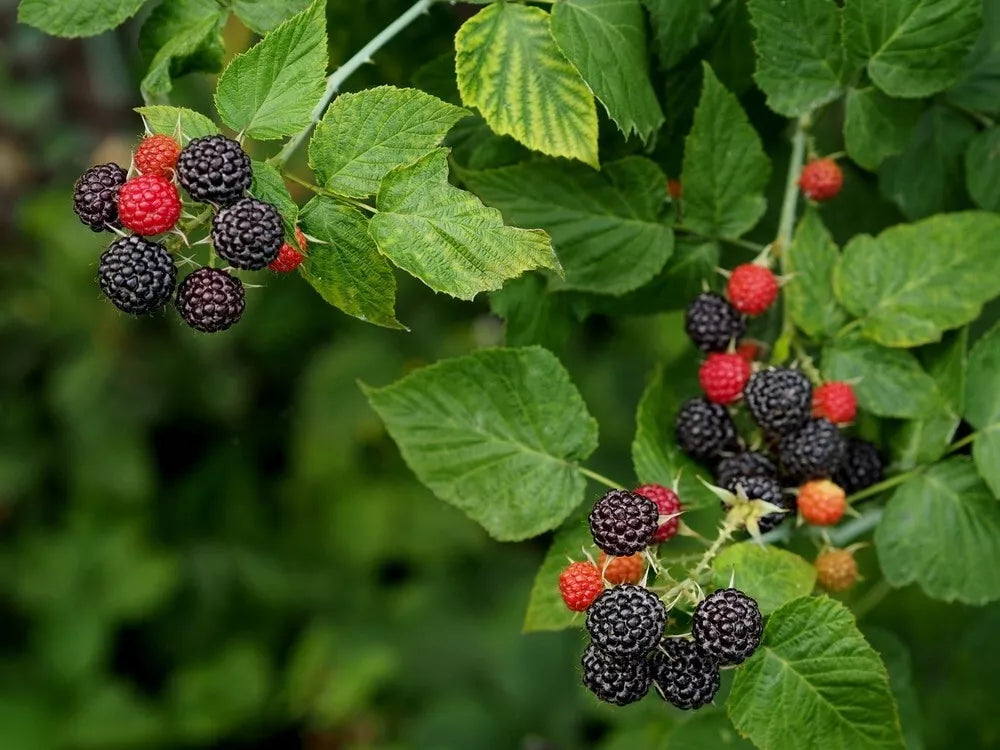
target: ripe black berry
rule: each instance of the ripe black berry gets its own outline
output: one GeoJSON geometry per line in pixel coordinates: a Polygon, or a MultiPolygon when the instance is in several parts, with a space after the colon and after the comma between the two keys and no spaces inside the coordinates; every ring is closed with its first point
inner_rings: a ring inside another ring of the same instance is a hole
{"type": "Polygon", "coordinates": [[[245,307],[245,296],[242,282],[237,278],[219,269],[203,267],[189,274],[181,283],[177,291],[176,306],[183,320],[191,327],[206,333],[218,332],[229,328],[241,318],[245,307]]]}
{"type": "Polygon", "coordinates": [[[219,255],[238,268],[248,270],[261,270],[277,257],[284,240],[284,231],[280,215],[273,205],[250,198],[243,198],[220,210],[213,219],[212,226],[213,243],[219,255]]]}
{"type": "Polygon", "coordinates": [[[779,525],[788,518],[794,516],[795,498],[782,492],[781,484],[774,477],[756,476],[736,476],[723,486],[731,492],[738,493],[740,487],[748,500],[763,500],[783,508],[788,509],[788,513],[775,512],[764,515],[758,521],[758,528],[761,533],[766,533],[779,525]]]}
{"type": "Polygon", "coordinates": [[[649,545],[658,527],[659,512],[656,504],[644,496],[624,490],[610,490],[597,500],[589,516],[590,529],[596,545],[607,554],[615,556],[628,556],[640,551],[649,545]]]}
{"type": "Polygon", "coordinates": [[[832,476],[839,466],[844,454],[845,441],[835,424],[824,418],[809,420],[804,426],[792,433],[784,436],[779,443],[779,460],[783,470],[796,481],[832,476]]]}
{"type": "Polygon", "coordinates": [[[760,644],[763,628],[762,618],[756,601],[737,589],[727,588],[712,593],[698,604],[692,616],[692,634],[699,647],[722,666],[735,665],[741,663],[753,653],[760,644]]]}
{"type": "Polygon", "coordinates": [[[852,494],[868,487],[882,480],[883,476],[883,466],[881,458],[875,446],[868,442],[857,438],[851,438],[846,441],[844,454],[834,476],[835,483],[842,487],[847,494],[852,494]]]}
{"type": "Polygon", "coordinates": [[[749,477],[753,476],[768,477],[775,477],[777,473],[776,467],[769,457],[760,452],[752,451],[746,451],[722,459],[716,468],[716,484],[723,487],[727,487],[735,477],[749,477]]]}
{"type": "Polygon", "coordinates": [[[636,660],[644,657],[655,647],[662,637],[666,619],[666,609],[656,595],[644,588],[631,584],[621,584],[601,593],[587,611],[586,627],[595,645],[614,658],[636,660]]]}
{"type": "Polygon", "coordinates": [[[176,271],[173,260],[164,245],[136,236],[129,236],[115,240],[101,256],[98,271],[98,282],[103,293],[116,307],[124,312],[137,315],[151,312],[163,306],[170,298],[176,284],[176,271]]]}
{"type": "Polygon", "coordinates": [[[663,699],[680,709],[694,709],[702,707],[712,701],[720,686],[720,675],[717,663],[693,641],[680,638],[667,638],[651,658],[652,678],[657,691],[663,699]]]}
{"type": "Polygon", "coordinates": [[[699,295],[691,302],[686,311],[685,322],[685,329],[692,342],[699,348],[705,351],[725,351],[731,342],[741,337],[745,331],[745,321],[738,311],[722,296],[713,292],[706,292],[699,295]]]}
{"type": "Polygon", "coordinates": [[[812,397],[812,387],[808,378],[799,371],[786,368],[772,367],[752,375],[744,388],[744,398],[754,420],[767,432],[783,435],[793,431],[802,425],[810,416],[812,397]]]}
{"type": "Polygon", "coordinates": [[[711,403],[701,397],[687,401],[679,410],[675,422],[675,433],[677,442],[686,453],[695,458],[704,460],[713,458],[723,451],[733,449],[737,446],[735,428],[728,412],[722,405],[711,403]]]}
{"type": "Polygon", "coordinates": [[[81,222],[97,233],[111,226],[121,227],[118,217],[118,196],[121,186],[126,182],[126,171],[116,164],[108,163],[92,167],[84,172],[75,185],[73,199],[73,207],[81,222]]]}
{"type": "Polygon", "coordinates": [[[251,183],[252,176],[250,159],[237,142],[220,135],[210,135],[194,139],[181,150],[176,167],[179,182],[194,200],[201,202],[211,202],[225,205],[239,199],[251,183]]]}
{"type": "Polygon", "coordinates": [[[641,699],[648,692],[651,681],[650,665],[646,659],[631,660],[614,658],[591,643],[586,649],[581,660],[583,684],[600,700],[617,705],[627,705],[641,699]]]}

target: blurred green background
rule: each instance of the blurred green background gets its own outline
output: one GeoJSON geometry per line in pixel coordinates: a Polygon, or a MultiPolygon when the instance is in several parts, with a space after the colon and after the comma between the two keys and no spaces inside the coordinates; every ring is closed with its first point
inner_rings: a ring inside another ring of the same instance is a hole
{"type": "MultiPolygon", "coordinates": [[[[203,336],[186,329],[171,311],[142,321],[126,317],[102,300],[93,277],[106,238],[81,227],[71,210],[72,182],[87,165],[113,159],[125,163],[140,134],[138,86],[144,67],[136,43],[141,17],[116,32],[87,40],[56,40],[15,24],[15,1],[0,0],[0,696],[1,750],[156,748],[525,748],[735,747],[738,743],[719,709],[685,716],[652,697],[626,710],[600,706],[577,684],[580,632],[522,635],[519,631],[531,581],[549,540],[503,546],[417,484],[357,389],[357,380],[384,385],[414,366],[503,341],[503,327],[484,300],[460,305],[400,276],[399,316],[412,334],[369,327],[330,308],[301,279],[261,275],[242,323],[225,335],[203,336]]],[[[908,699],[912,747],[1000,747],[995,676],[1000,670],[1000,608],[972,609],[930,602],[913,589],[891,594],[862,588],[863,626],[885,628],[876,640],[908,699]]],[[[647,318],[592,317],[576,322],[558,349],[602,427],[595,468],[628,481],[633,412],[647,374],[657,361],[685,356],[677,313],[647,318]]],[[[350,82],[352,89],[383,82],[407,86],[418,67],[447,52],[463,11],[445,6],[418,22],[350,82]]],[[[331,61],[343,61],[409,4],[403,0],[330,0],[331,61]]],[[[849,175],[861,213],[834,208],[867,228],[896,220],[894,211],[871,209],[873,189],[860,175],[849,175]]],[[[210,112],[211,76],[181,78],[172,100],[210,112]]],[[[772,151],[782,151],[781,129],[749,92],[750,105],[772,151]]],[[[250,32],[233,20],[225,33],[231,52],[249,44],[250,32]]],[[[861,564],[877,579],[874,557],[865,553],[861,564]]],[[[677,155],[668,144],[662,158],[668,168],[677,155]]],[[[825,218],[843,236],[836,214],[825,218]]]]}

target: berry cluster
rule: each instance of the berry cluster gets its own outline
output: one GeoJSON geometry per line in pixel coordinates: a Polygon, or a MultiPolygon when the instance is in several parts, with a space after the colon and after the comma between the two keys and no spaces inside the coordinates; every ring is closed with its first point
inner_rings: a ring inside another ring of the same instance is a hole
{"type": "MultiPolygon", "coordinates": [[[[166,240],[156,241],[148,238],[172,232],[187,246],[188,238],[177,226],[184,208],[179,187],[183,188],[193,202],[212,204],[210,239],[218,256],[228,262],[231,269],[258,270],[268,267],[277,272],[293,271],[304,259],[307,238],[296,229],[296,248],[284,242],[283,220],[275,206],[244,195],[252,180],[251,161],[238,143],[219,134],[196,138],[183,147],[174,139],[163,134],[146,137],[137,148],[133,158],[134,176],[116,164],[103,164],[88,169],[77,181],[74,191],[74,210],[82,222],[94,231],[112,230],[120,235],[99,258],[98,279],[102,292],[120,311],[135,315],[148,314],[162,308],[172,298],[183,321],[200,332],[218,332],[229,328],[241,318],[245,308],[245,286],[233,272],[208,266],[196,268],[177,285],[177,265],[166,240]]],[[[202,222],[194,218],[190,229],[202,222]]]]}

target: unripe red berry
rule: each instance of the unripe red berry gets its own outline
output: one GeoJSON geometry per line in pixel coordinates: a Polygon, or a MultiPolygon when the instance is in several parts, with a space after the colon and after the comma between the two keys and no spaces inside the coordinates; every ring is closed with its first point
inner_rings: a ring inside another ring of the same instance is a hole
{"type": "Polygon", "coordinates": [[[841,169],[833,159],[824,158],[811,161],[804,166],[800,175],[799,184],[804,194],[808,199],[816,201],[825,201],[834,197],[840,192],[843,182],[843,173],[841,169]]]}
{"type": "Polygon", "coordinates": [[[751,374],[751,368],[749,362],[743,357],[735,353],[722,353],[717,352],[709,354],[699,369],[699,382],[708,399],[713,402],[721,404],[731,403],[739,399],[751,374]]]}
{"type": "Polygon", "coordinates": [[[136,150],[134,158],[134,163],[139,172],[144,175],[156,175],[168,177],[175,168],[181,149],[180,145],[171,137],[161,134],[145,137],[136,150]]]}
{"type": "Polygon", "coordinates": [[[652,539],[652,544],[659,544],[675,536],[679,528],[680,519],[678,514],[682,512],[682,505],[675,491],[658,484],[652,483],[639,486],[633,492],[646,497],[655,503],[661,517],[675,516],[660,523],[652,539]]]}
{"type": "Polygon", "coordinates": [[[142,175],[127,181],[121,188],[118,199],[118,214],[122,225],[142,236],[149,236],[166,232],[174,227],[181,214],[181,203],[177,188],[171,181],[161,175],[142,175]]]}
{"type": "Polygon", "coordinates": [[[822,384],[815,389],[813,394],[812,415],[816,417],[824,417],[836,424],[848,424],[854,420],[857,412],[857,400],[853,388],[849,383],[841,381],[835,381],[822,384]]]}
{"type": "Polygon", "coordinates": [[[268,264],[268,268],[272,271],[280,273],[285,273],[293,271],[302,263],[305,257],[304,254],[308,244],[305,236],[300,229],[296,226],[295,233],[298,249],[294,248],[290,243],[286,242],[280,248],[278,256],[270,263],[268,264]]]}
{"type": "Polygon", "coordinates": [[[668,193],[673,201],[680,200],[683,194],[682,184],[679,179],[669,178],[667,182],[668,193]]]}
{"type": "Polygon", "coordinates": [[[559,588],[564,602],[571,611],[585,611],[603,590],[603,583],[600,572],[592,562],[574,562],[561,573],[559,580],[559,588]]]}
{"type": "Polygon", "coordinates": [[[847,506],[845,493],[843,489],[828,479],[822,479],[809,481],[800,486],[797,499],[798,510],[802,518],[807,522],[814,525],[833,525],[839,522],[843,516],[847,506]]]}
{"type": "Polygon", "coordinates": [[[740,265],[733,269],[729,278],[727,286],[727,295],[732,306],[739,311],[748,315],[759,315],[768,309],[776,298],[779,290],[778,282],[774,274],[769,268],[751,263],[740,265]]]}

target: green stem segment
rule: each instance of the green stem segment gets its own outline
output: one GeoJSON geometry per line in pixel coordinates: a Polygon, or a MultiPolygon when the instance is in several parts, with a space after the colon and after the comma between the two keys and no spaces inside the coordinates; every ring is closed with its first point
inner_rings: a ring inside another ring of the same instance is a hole
{"type": "Polygon", "coordinates": [[[278,165],[286,163],[292,155],[309,136],[313,128],[320,120],[328,106],[347,78],[363,65],[370,62],[373,55],[401,31],[422,14],[426,13],[435,0],[418,0],[411,7],[386,27],[352,57],[328,77],[324,94],[312,112],[309,124],[289,140],[277,155],[269,161],[278,165]]]}
{"type": "Polygon", "coordinates": [[[577,470],[583,475],[591,479],[612,489],[622,489],[624,485],[616,482],[583,466],[576,466],[577,470]]]}

